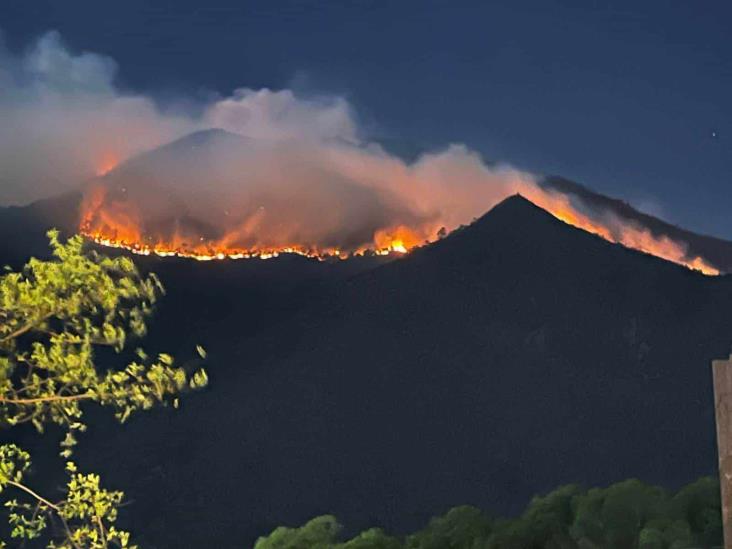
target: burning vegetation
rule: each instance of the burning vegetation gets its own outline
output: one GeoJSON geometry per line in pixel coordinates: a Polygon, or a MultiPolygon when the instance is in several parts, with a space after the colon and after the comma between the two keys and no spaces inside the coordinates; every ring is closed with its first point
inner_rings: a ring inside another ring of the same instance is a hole
{"type": "Polygon", "coordinates": [[[294,142],[262,145],[240,136],[219,130],[199,132],[116,166],[116,158],[100,160],[100,175],[87,187],[81,209],[80,232],[98,244],[125,249],[138,254],[187,257],[199,260],[254,258],[266,259],[287,253],[322,259],[368,254],[404,254],[416,247],[437,240],[460,225],[471,221],[511,194],[518,192],[562,221],[611,241],[685,266],[708,275],[721,274],[717,268],[702,257],[690,256],[686,245],[609,212],[593,209],[565,194],[540,187],[529,175],[504,167],[487,167],[476,154],[456,146],[438,154],[425,155],[410,166],[379,150],[339,143],[326,146],[294,142]]]}
{"type": "MultiPolygon", "coordinates": [[[[98,244],[124,249],[140,255],[176,256],[202,260],[255,258],[264,259],[277,257],[281,254],[296,254],[318,259],[341,258],[372,253],[378,255],[403,254],[422,244],[432,242],[447,232],[438,221],[412,227],[401,225],[379,229],[373,234],[373,240],[350,248],[320,246],[316,243],[271,239],[269,244],[260,245],[247,238],[249,230],[256,227],[258,220],[249,218],[219,237],[206,237],[197,232],[193,221],[187,228],[183,219],[175,219],[167,235],[159,230],[147,232],[145,223],[128,203],[109,200],[104,187],[96,187],[87,193],[83,203],[80,232],[98,244]]],[[[684,245],[663,236],[657,237],[649,231],[616,218],[609,222],[591,218],[572,205],[568,197],[537,189],[526,193],[530,199],[562,221],[616,243],[680,264],[708,275],[719,275],[720,271],[701,257],[688,257],[684,245]]]]}
{"type": "Polygon", "coordinates": [[[648,229],[608,212],[583,212],[581,208],[575,206],[567,195],[537,189],[527,193],[527,198],[559,219],[568,224],[599,236],[607,240],[687,267],[711,276],[722,274],[717,268],[700,256],[689,256],[686,244],[675,241],[663,235],[655,235],[648,229]]]}
{"type": "Polygon", "coordinates": [[[237,218],[220,228],[183,215],[165,219],[145,220],[134,204],[122,198],[114,198],[104,186],[95,186],[88,190],[82,203],[80,232],[98,244],[127,250],[140,255],[177,256],[203,261],[227,259],[272,258],[284,254],[295,254],[318,259],[344,259],[353,255],[374,255],[404,254],[418,245],[432,241],[445,232],[431,223],[413,226],[399,225],[375,229],[371,241],[362,241],[333,238],[322,243],[312,238],[300,238],[282,225],[261,229],[265,225],[280,225],[267,222],[268,210],[264,207],[255,208],[253,212],[238,217],[224,211],[223,218],[237,218]]]}

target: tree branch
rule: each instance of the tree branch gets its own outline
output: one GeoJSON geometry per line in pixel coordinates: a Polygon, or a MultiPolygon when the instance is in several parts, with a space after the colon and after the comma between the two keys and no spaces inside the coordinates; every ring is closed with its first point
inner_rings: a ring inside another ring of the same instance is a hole
{"type": "Polygon", "coordinates": [[[65,531],[67,535],[67,539],[76,549],[82,549],[81,546],[72,539],[72,532],[67,522],[61,513],[61,507],[58,505],[51,502],[34,491],[21,483],[10,480],[6,483],[26,493],[37,500],[38,503],[46,506],[55,512],[56,516],[60,519],[65,531]]]}
{"type": "Polygon", "coordinates": [[[21,483],[11,480],[7,480],[7,484],[15,487],[31,496],[41,503],[52,509],[58,513],[60,512],[61,508],[57,505],[44,498],[26,486],[21,483]]]}
{"type": "Polygon", "coordinates": [[[94,395],[89,394],[65,395],[55,395],[47,397],[25,398],[14,399],[12,398],[0,397],[0,404],[11,404],[19,405],[36,404],[45,402],[64,401],[74,401],[94,398],[94,395]]]}
{"type": "Polygon", "coordinates": [[[0,344],[5,343],[22,335],[26,333],[31,330],[39,324],[52,317],[54,313],[48,313],[34,322],[29,323],[25,325],[4,337],[0,339],[0,344]]]}

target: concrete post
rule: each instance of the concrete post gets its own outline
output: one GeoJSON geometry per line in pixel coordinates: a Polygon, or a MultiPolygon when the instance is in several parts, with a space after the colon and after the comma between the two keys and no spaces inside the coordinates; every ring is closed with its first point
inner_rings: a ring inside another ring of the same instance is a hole
{"type": "Polygon", "coordinates": [[[722,517],[724,529],[724,549],[732,549],[732,526],[730,514],[732,510],[732,354],[728,360],[716,360],[712,362],[714,390],[719,466],[719,472],[722,508],[722,517]]]}

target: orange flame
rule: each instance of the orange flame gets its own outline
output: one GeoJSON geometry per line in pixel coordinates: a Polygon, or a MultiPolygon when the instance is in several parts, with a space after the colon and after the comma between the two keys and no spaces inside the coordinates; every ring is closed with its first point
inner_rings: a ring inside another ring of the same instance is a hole
{"type": "Polygon", "coordinates": [[[672,240],[665,236],[656,236],[651,231],[615,217],[610,222],[591,218],[573,206],[568,196],[547,192],[537,188],[526,193],[530,200],[562,221],[568,224],[597,235],[611,242],[621,244],[626,247],[647,253],[701,272],[707,275],[719,275],[720,271],[699,256],[689,257],[686,245],[672,240]]]}
{"type": "MultiPolygon", "coordinates": [[[[399,225],[377,230],[370,245],[348,250],[294,242],[274,245],[242,247],[239,243],[241,235],[250,233],[258,225],[256,215],[219,238],[209,239],[196,235],[185,235],[177,230],[163,236],[151,236],[145,233],[143,220],[127,200],[110,197],[105,186],[95,185],[88,189],[81,206],[80,232],[98,244],[125,249],[141,255],[177,256],[202,260],[253,258],[267,259],[284,254],[297,254],[316,259],[341,258],[368,253],[383,255],[395,253],[403,254],[423,244],[437,240],[441,223],[433,221],[423,226],[411,226],[399,225]]],[[[700,257],[689,257],[685,245],[663,236],[656,236],[646,229],[607,214],[592,218],[574,206],[567,195],[546,191],[536,186],[526,186],[520,190],[527,198],[562,221],[611,241],[667,260],[711,276],[720,274],[719,270],[700,257]]],[[[275,237],[269,242],[277,242],[275,237]]]]}
{"type": "Polygon", "coordinates": [[[205,261],[220,259],[233,259],[252,258],[267,259],[277,257],[282,254],[295,254],[317,259],[336,258],[344,259],[351,255],[404,253],[427,239],[416,231],[404,226],[376,231],[373,246],[364,246],[351,250],[342,250],[332,247],[310,246],[298,243],[273,246],[242,247],[236,244],[241,234],[253,229],[246,224],[256,224],[256,216],[248,220],[243,226],[235,228],[220,238],[210,239],[182,235],[177,231],[162,237],[145,236],[143,229],[143,222],[127,201],[114,199],[108,195],[107,188],[101,185],[92,185],[87,190],[81,205],[80,233],[97,243],[108,247],[121,248],[140,255],[157,255],[163,257],[175,256],[205,261]]]}

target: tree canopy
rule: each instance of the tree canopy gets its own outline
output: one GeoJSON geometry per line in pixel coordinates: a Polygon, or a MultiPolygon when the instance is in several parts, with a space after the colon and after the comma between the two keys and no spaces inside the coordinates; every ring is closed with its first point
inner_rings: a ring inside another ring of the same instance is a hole
{"type": "Polygon", "coordinates": [[[451,509],[445,515],[435,518],[421,531],[401,537],[390,536],[378,528],[369,529],[347,541],[342,536],[343,529],[334,516],[317,517],[299,528],[277,528],[273,533],[258,540],[254,549],[354,549],[546,549],[709,549],[722,547],[722,533],[719,485],[714,478],[702,478],[673,494],[663,489],[632,479],[603,488],[584,489],[575,485],[564,486],[532,500],[522,515],[511,519],[493,519],[475,507],[463,506],[451,509]]]}
{"type": "MultiPolygon", "coordinates": [[[[188,371],[176,365],[170,355],[163,353],[151,358],[141,347],[134,350],[135,358],[127,362],[111,360],[103,365],[97,364],[98,349],[108,348],[119,354],[134,340],[145,335],[154,304],[163,293],[163,287],[154,275],[143,276],[128,257],[111,258],[86,249],[82,237],[76,236],[63,243],[56,231],[49,231],[53,260],[31,259],[19,273],[8,270],[0,279],[0,426],[6,430],[28,422],[42,433],[47,425],[56,424],[65,433],[60,443],[60,456],[65,459],[68,476],[65,498],[57,501],[44,496],[27,484],[26,477],[31,465],[31,455],[13,443],[0,445],[0,491],[8,511],[11,537],[22,539],[50,538],[47,547],[69,549],[102,549],[110,546],[131,547],[129,533],[114,528],[118,508],[124,499],[123,492],[104,489],[97,474],[79,472],[71,459],[78,433],[85,431],[84,407],[91,403],[110,408],[120,422],[124,422],[133,413],[160,404],[178,406],[179,393],[207,385],[205,370],[188,371]]],[[[199,347],[199,354],[203,359],[206,353],[199,347]]]]}

